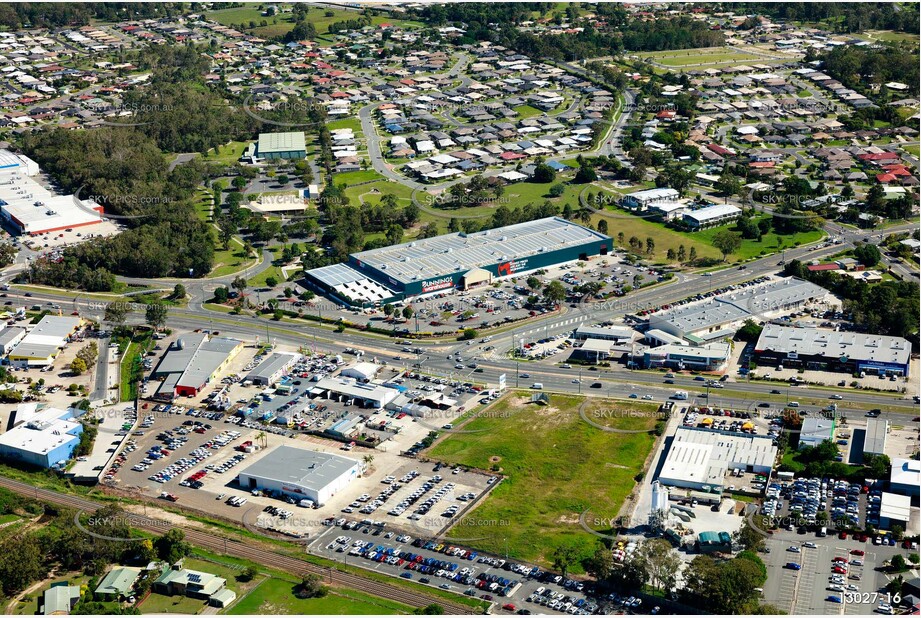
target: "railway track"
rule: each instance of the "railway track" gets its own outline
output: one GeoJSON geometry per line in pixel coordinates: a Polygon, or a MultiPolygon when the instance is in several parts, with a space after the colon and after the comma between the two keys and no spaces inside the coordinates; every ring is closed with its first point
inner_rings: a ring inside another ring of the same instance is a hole
{"type": "MultiPolygon", "coordinates": [[[[418,592],[404,590],[354,574],[312,564],[306,561],[246,542],[227,538],[194,529],[185,529],[185,538],[192,545],[218,553],[254,562],[295,575],[313,574],[332,581],[332,585],[348,587],[413,607],[425,606],[431,603],[438,604],[449,614],[475,614],[472,608],[456,604],[418,592]]],[[[0,487],[46,502],[88,512],[94,512],[102,506],[91,500],[54,491],[34,487],[22,482],[0,476],[0,487]]],[[[161,535],[165,531],[162,525],[157,525],[143,516],[125,513],[132,527],[161,535]]]]}

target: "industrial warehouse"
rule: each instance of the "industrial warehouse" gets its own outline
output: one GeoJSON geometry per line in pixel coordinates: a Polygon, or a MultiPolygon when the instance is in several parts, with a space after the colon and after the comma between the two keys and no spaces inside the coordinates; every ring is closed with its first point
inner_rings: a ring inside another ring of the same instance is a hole
{"type": "Polygon", "coordinates": [[[282,445],[270,451],[239,474],[239,484],[247,490],[258,489],[271,494],[276,493],[309,500],[317,505],[322,505],[362,473],[362,464],[358,461],[337,455],[282,445]]]}
{"type": "Polygon", "coordinates": [[[755,347],[754,360],[759,364],[851,373],[863,372],[884,375],[908,376],[912,345],[906,339],[898,337],[811,328],[797,328],[768,323],[764,328],[755,347]]]}
{"type": "Polygon", "coordinates": [[[464,290],[491,283],[497,279],[607,254],[613,241],[605,235],[558,217],[542,219],[469,234],[460,232],[352,254],[347,263],[317,268],[306,273],[307,285],[347,305],[370,306],[459,289],[464,290]]]}
{"type": "Polygon", "coordinates": [[[20,337],[18,332],[13,338],[19,338],[19,342],[11,350],[8,354],[8,361],[11,366],[24,369],[31,367],[45,367],[52,364],[59,353],[82,324],[82,320],[78,317],[45,315],[24,337],[20,337]]]}
{"type": "Polygon", "coordinates": [[[163,380],[154,396],[159,399],[170,400],[177,396],[195,396],[230,362],[243,347],[243,343],[239,340],[223,337],[211,337],[204,333],[191,333],[178,339],[162,358],[156,369],[151,375],[152,379],[163,380]]]}
{"type": "Polygon", "coordinates": [[[807,302],[819,302],[827,296],[827,290],[812,283],[791,277],[773,280],[731,291],[700,301],[656,313],[648,317],[648,329],[664,332],[684,339],[695,345],[732,336],[740,325],[748,318],[764,320],[774,314],[799,310],[807,302]]]}
{"type": "Polygon", "coordinates": [[[48,407],[40,411],[33,410],[26,418],[21,418],[21,413],[16,416],[16,426],[0,436],[0,458],[6,459],[44,468],[54,467],[69,459],[80,441],[83,425],[74,418],[74,409],[64,410],[52,407],[48,407]]]}
{"type": "Polygon", "coordinates": [[[723,432],[693,427],[678,427],[657,480],[664,485],[717,494],[722,492],[727,474],[734,470],[759,474],[770,474],[778,451],[771,437],[748,434],[723,432]]]}
{"type": "Polygon", "coordinates": [[[0,149],[0,214],[4,226],[16,235],[36,235],[82,227],[102,223],[103,207],[90,200],[82,201],[75,195],[58,195],[47,189],[34,178],[40,172],[38,164],[23,155],[19,155],[0,149]]]}

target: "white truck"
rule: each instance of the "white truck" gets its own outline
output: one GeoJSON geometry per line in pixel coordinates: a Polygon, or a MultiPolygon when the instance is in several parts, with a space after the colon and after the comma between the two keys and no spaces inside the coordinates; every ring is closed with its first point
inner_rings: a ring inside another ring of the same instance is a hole
{"type": "Polygon", "coordinates": [[[678,391],[674,391],[676,392],[672,395],[672,399],[681,400],[686,400],[689,398],[688,393],[687,391],[680,390],[678,391]]]}

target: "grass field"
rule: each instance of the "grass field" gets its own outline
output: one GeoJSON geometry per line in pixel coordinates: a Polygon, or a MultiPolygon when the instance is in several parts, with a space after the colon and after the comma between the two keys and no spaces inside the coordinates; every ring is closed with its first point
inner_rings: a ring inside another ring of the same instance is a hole
{"type": "MultiPolygon", "coordinates": [[[[594,539],[578,525],[579,514],[588,509],[615,515],[635,485],[634,476],[641,471],[655,439],[650,433],[620,434],[603,431],[581,420],[578,410],[585,398],[552,394],[550,404],[542,407],[529,403],[530,393],[514,391],[462,427],[466,430],[483,430],[452,434],[436,444],[430,454],[433,459],[485,469],[497,467],[506,477],[493,491],[489,498],[449,532],[448,538],[461,539],[475,548],[549,565],[552,551],[561,544],[574,545],[585,556],[594,548],[594,539]]],[[[592,399],[586,410],[634,410],[651,413],[657,408],[648,404],[614,402],[592,399]]],[[[652,414],[645,414],[643,419],[609,417],[606,423],[615,428],[650,429],[656,424],[652,414]]],[[[571,568],[577,572],[582,568],[576,564],[571,568]]]]}
{"type": "MultiPolygon", "coordinates": [[[[735,230],[735,226],[722,226],[694,232],[681,232],[667,227],[661,222],[632,215],[628,212],[612,205],[609,209],[608,224],[608,234],[616,239],[619,232],[623,232],[626,240],[635,235],[644,243],[647,237],[653,238],[655,245],[655,253],[651,258],[659,262],[665,261],[668,249],[677,250],[682,243],[688,253],[692,247],[696,247],[698,258],[722,258],[721,254],[712,244],[713,237],[719,232],[726,229],[735,230]]],[[[750,239],[743,239],[741,249],[727,258],[731,261],[743,260],[779,251],[783,248],[788,248],[817,241],[824,235],[820,230],[792,235],[781,236],[774,233],[769,233],[763,236],[761,241],[750,239]]],[[[592,221],[596,226],[601,217],[596,215],[592,221]]]]}
{"type": "Polygon", "coordinates": [[[540,110],[529,105],[521,105],[513,108],[519,115],[521,119],[531,118],[532,117],[541,115],[543,112],[540,110]]]}
{"type": "Polygon", "coordinates": [[[340,129],[344,129],[351,128],[356,135],[362,135],[362,130],[360,121],[357,117],[353,117],[327,122],[326,125],[329,131],[340,129]]]}
{"type": "MultiPolygon", "coordinates": [[[[248,34],[254,34],[261,37],[273,37],[283,35],[294,27],[293,17],[291,13],[284,13],[275,16],[265,17],[261,15],[260,5],[256,4],[244,7],[208,11],[205,16],[224,25],[239,27],[242,23],[248,34]],[[249,30],[249,22],[255,22],[256,27],[249,30]],[[266,20],[267,26],[259,25],[266,20]]],[[[333,41],[332,37],[322,36],[328,33],[329,25],[335,22],[357,19],[362,13],[351,10],[310,7],[307,14],[308,21],[314,25],[319,35],[321,45],[330,45],[333,41]]],[[[372,19],[372,26],[387,23],[397,26],[409,27],[420,26],[418,22],[390,18],[385,16],[375,15],[372,19]]],[[[283,8],[291,5],[279,5],[283,8]]]]}
{"type": "Polygon", "coordinates": [[[899,32],[887,30],[878,31],[867,31],[862,33],[861,37],[871,40],[889,42],[899,42],[904,41],[917,42],[920,36],[916,33],[899,32]]]}
{"type": "Polygon", "coordinates": [[[910,145],[908,146],[903,146],[902,149],[910,154],[914,155],[916,157],[921,156],[921,146],[917,145],[910,145]]]}
{"type": "Polygon", "coordinates": [[[762,57],[742,52],[729,47],[718,47],[716,48],[708,48],[685,50],[675,50],[656,52],[649,52],[637,54],[640,58],[645,58],[671,68],[682,68],[680,67],[734,62],[763,61],[762,57]]]}
{"type": "Polygon", "coordinates": [[[266,579],[229,609],[226,613],[233,615],[271,614],[276,615],[330,615],[411,614],[413,608],[394,602],[370,596],[354,590],[336,588],[323,598],[302,600],[293,595],[294,582],[272,577],[266,579]]]}
{"type": "Polygon", "coordinates": [[[347,186],[374,180],[383,180],[385,178],[372,169],[333,174],[333,181],[337,186],[343,184],[347,186]]]}
{"type": "Polygon", "coordinates": [[[239,161],[249,143],[234,141],[219,147],[217,152],[213,149],[209,150],[208,154],[203,160],[207,162],[217,162],[227,165],[231,165],[239,161]]]}
{"type": "MultiPolygon", "coordinates": [[[[765,254],[777,252],[784,248],[790,248],[818,241],[825,235],[819,230],[804,232],[791,235],[781,235],[770,233],[763,235],[760,242],[753,239],[743,239],[741,248],[735,253],[728,256],[727,260],[746,260],[765,254]]],[[[692,233],[705,242],[712,243],[712,239],[718,232],[727,228],[736,232],[735,226],[723,226],[692,233]]],[[[756,220],[761,217],[754,217],[756,220]]]]}

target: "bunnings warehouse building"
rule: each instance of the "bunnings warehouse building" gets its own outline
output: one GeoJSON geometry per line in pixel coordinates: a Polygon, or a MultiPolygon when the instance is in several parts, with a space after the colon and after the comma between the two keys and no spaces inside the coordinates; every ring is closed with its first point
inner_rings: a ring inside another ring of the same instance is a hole
{"type": "Polygon", "coordinates": [[[473,233],[455,233],[352,254],[347,263],[317,268],[306,273],[306,285],[335,300],[351,306],[369,306],[420,297],[456,289],[467,289],[490,284],[493,280],[607,254],[612,247],[612,238],[559,217],[551,217],[473,233]]]}

